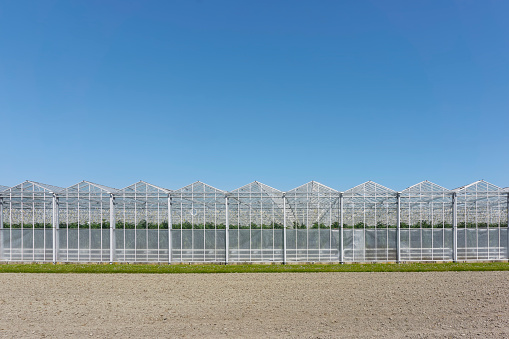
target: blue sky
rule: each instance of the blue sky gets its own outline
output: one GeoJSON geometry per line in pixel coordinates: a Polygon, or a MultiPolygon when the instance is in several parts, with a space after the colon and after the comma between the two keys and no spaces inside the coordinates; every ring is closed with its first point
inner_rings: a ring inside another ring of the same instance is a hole
{"type": "Polygon", "coordinates": [[[1,0],[0,13],[0,184],[11,186],[28,179],[65,187],[85,179],[121,189],[139,179],[174,190],[198,180],[229,191],[255,180],[286,191],[313,179],[341,191],[370,179],[398,191],[426,179],[451,189],[481,179],[503,187],[509,186],[509,1],[276,1],[11,1],[1,0]]]}

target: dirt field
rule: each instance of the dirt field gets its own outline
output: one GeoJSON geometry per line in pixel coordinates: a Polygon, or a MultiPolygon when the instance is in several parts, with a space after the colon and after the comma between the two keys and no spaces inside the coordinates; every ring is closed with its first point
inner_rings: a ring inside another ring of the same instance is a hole
{"type": "Polygon", "coordinates": [[[91,337],[296,337],[318,338],[341,337],[416,337],[423,338],[446,337],[490,337],[509,338],[509,272],[430,272],[426,273],[344,273],[244,274],[103,275],[75,274],[0,274],[0,337],[59,337],[68,336],[91,337]]]}

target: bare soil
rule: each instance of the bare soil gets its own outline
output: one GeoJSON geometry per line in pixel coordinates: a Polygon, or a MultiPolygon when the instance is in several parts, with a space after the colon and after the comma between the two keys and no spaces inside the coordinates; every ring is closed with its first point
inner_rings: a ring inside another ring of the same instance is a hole
{"type": "Polygon", "coordinates": [[[440,337],[456,338],[483,337],[509,338],[509,272],[427,272],[423,273],[326,273],[218,274],[168,274],[164,275],[122,274],[0,274],[0,337],[7,337],[166,337],[291,337],[318,338],[353,337],[357,338],[378,337],[396,338],[401,337],[433,338],[440,337]]]}

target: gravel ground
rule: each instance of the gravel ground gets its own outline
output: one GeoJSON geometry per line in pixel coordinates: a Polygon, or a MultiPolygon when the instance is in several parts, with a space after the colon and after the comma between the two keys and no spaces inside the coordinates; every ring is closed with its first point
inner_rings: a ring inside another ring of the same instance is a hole
{"type": "Polygon", "coordinates": [[[424,338],[447,337],[451,338],[488,337],[509,338],[509,272],[429,272],[425,273],[310,273],[242,274],[168,274],[164,275],[120,274],[0,274],[0,337],[9,337],[174,337],[302,337],[306,338],[361,337],[411,337],[424,338]]]}

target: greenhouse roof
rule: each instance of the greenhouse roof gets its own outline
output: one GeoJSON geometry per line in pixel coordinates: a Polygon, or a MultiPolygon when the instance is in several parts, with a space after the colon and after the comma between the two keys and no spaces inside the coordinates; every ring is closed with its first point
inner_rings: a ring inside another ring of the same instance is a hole
{"type": "Polygon", "coordinates": [[[172,191],[140,180],[139,182],[133,184],[126,187],[122,189],[118,190],[118,193],[131,193],[150,194],[159,194],[157,193],[167,194],[171,192],[172,191]]]}
{"type": "Polygon", "coordinates": [[[191,184],[172,192],[173,199],[180,199],[180,203],[203,204],[211,206],[215,204],[224,204],[226,192],[204,183],[197,181],[191,184]]]}
{"type": "Polygon", "coordinates": [[[60,192],[64,189],[63,188],[47,184],[40,183],[28,180],[24,182],[12,187],[8,188],[4,191],[17,192],[29,192],[36,193],[34,192],[49,193],[56,193],[60,192]]]}
{"type": "Polygon", "coordinates": [[[83,181],[63,189],[63,192],[68,193],[91,193],[98,194],[102,193],[109,194],[113,194],[118,193],[118,190],[110,187],[99,184],[94,183],[87,181],[83,181]]]}
{"type": "Polygon", "coordinates": [[[356,196],[360,196],[368,194],[369,195],[376,194],[374,195],[392,194],[396,195],[396,191],[393,190],[372,181],[368,181],[364,183],[354,187],[344,192],[345,195],[356,196]]]}
{"type": "Polygon", "coordinates": [[[271,195],[282,196],[283,192],[279,190],[264,184],[257,181],[254,181],[250,183],[234,190],[230,192],[231,194],[238,195],[247,195],[251,194],[256,193],[258,194],[263,193],[267,195],[271,195]]]}
{"type": "Polygon", "coordinates": [[[282,208],[283,204],[283,192],[274,188],[264,184],[257,181],[255,181],[234,190],[229,193],[230,197],[242,203],[269,202],[273,203],[277,206],[282,208]]]}
{"type": "MultiPolygon", "coordinates": [[[[255,181],[231,191],[225,191],[199,181],[193,183],[176,190],[172,190],[141,181],[132,184],[119,190],[111,187],[87,181],[83,181],[65,188],[28,180],[15,186],[11,187],[0,185],[0,191],[2,195],[19,192],[68,194],[73,193],[117,194],[140,193],[151,195],[165,194],[187,196],[199,193],[218,197],[227,195],[233,198],[247,198],[251,195],[257,195],[256,199],[260,199],[260,194],[276,198],[283,195],[296,197],[301,195],[326,196],[337,196],[341,193],[347,198],[366,197],[395,197],[398,192],[372,181],[368,181],[342,192],[315,181],[314,180],[285,192],[257,181],[255,181]]],[[[426,180],[409,187],[398,193],[408,196],[413,195],[464,194],[470,195],[477,194],[486,195],[509,194],[509,187],[502,188],[483,180],[479,180],[452,190],[426,180]]]]}
{"type": "Polygon", "coordinates": [[[409,187],[402,191],[401,193],[405,194],[406,193],[424,193],[428,194],[433,193],[440,193],[449,192],[451,191],[441,186],[429,181],[426,180],[419,183],[409,187]]]}
{"type": "Polygon", "coordinates": [[[322,184],[315,181],[311,181],[307,183],[291,190],[286,193],[338,193],[340,192],[336,190],[322,184]]]}
{"type": "Polygon", "coordinates": [[[454,189],[453,191],[458,192],[496,192],[501,190],[501,188],[495,185],[490,183],[483,180],[479,180],[470,184],[454,189]]]}
{"type": "Polygon", "coordinates": [[[181,188],[173,192],[180,193],[216,193],[225,194],[226,192],[222,190],[216,188],[210,185],[203,183],[199,181],[196,181],[196,182],[181,188]]]}

